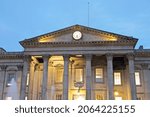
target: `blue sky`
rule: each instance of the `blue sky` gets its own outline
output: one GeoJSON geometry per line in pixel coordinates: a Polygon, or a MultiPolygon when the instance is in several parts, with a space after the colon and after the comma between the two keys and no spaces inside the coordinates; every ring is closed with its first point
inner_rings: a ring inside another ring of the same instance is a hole
{"type": "Polygon", "coordinates": [[[21,51],[24,49],[20,46],[19,41],[53,31],[73,25],[78,24],[88,26],[88,2],[90,2],[90,9],[89,26],[95,28],[116,33],[134,37],[139,39],[138,43],[136,47],[137,49],[140,45],[144,45],[144,48],[150,48],[150,39],[149,41],[150,35],[150,0],[0,0],[0,47],[1,47],[8,51],[21,51]]]}

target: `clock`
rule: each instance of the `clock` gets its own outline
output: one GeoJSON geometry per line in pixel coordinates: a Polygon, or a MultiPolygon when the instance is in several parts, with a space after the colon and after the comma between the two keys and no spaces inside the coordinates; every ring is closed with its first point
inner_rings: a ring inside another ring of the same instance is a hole
{"type": "Polygon", "coordinates": [[[82,38],[82,33],[80,31],[76,31],[74,32],[73,33],[73,39],[78,40],[82,38]]]}

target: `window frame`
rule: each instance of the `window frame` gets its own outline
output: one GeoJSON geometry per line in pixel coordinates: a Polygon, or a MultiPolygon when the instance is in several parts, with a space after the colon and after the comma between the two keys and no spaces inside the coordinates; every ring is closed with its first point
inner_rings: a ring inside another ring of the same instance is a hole
{"type": "Polygon", "coordinates": [[[139,78],[140,84],[138,86],[136,83],[136,78],[134,73],[135,80],[135,84],[137,87],[140,86],[138,87],[142,86],[141,74],[140,71],[136,71],[135,69],[135,73],[138,72],[139,74],[139,78]]]}
{"type": "Polygon", "coordinates": [[[12,85],[10,83],[12,79],[12,77],[11,80],[9,80],[9,82],[8,82],[8,79],[10,79],[10,77],[9,76],[13,74],[14,75],[14,79],[16,81],[16,73],[15,72],[10,72],[7,74],[6,87],[10,87],[12,85]],[[9,83],[9,84],[8,83],[9,83]]]}
{"type": "Polygon", "coordinates": [[[115,96],[115,100],[123,100],[123,97],[122,96],[115,96]],[[117,99],[117,98],[119,98],[117,99]],[[120,98],[120,99],[119,99],[120,98]]]}
{"type": "Polygon", "coordinates": [[[104,83],[104,68],[102,67],[95,67],[94,70],[94,77],[95,83],[104,83]],[[102,69],[102,81],[97,81],[96,78],[96,69],[102,69]]]}
{"type": "Polygon", "coordinates": [[[114,84],[113,82],[114,86],[122,86],[122,73],[121,71],[114,71],[113,74],[113,80],[114,84]],[[121,84],[115,84],[115,73],[120,73],[120,82],[121,84]]]}
{"type": "Polygon", "coordinates": [[[63,96],[61,93],[57,93],[56,95],[55,93],[55,100],[61,100],[62,100],[63,96]],[[59,99],[58,98],[59,96],[59,99]]]}
{"type": "Polygon", "coordinates": [[[82,67],[78,67],[74,69],[74,82],[84,82],[84,68],[82,67]],[[77,81],[76,74],[76,69],[82,69],[83,73],[82,71],[82,81],[77,81]]]}
{"type": "Polygon", "coordinates": [[[63,83],[63,79],[64,75],[63,76],[64,73],[64,68],[62,67],[56,67],[55,77],[54,82],[55,80],[55,84],[62,84],[63,83]],[[59,68],[60,69],[63,70],[62,73],[62,81],[56,81],[58,80],[57,76],[57,72],[59,68]]]}
{"type": "Polygon", "coordinates": [[[78,98],[79,96],[83,97],[83,100],[86,100],[86,95],[84,94],[73,94],[72,99],[73,100],[78,100],[78,98]]]}

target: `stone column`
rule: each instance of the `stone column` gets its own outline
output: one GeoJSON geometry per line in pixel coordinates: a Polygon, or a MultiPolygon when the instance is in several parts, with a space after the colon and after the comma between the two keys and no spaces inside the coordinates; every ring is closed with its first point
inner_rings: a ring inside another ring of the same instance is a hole
{"type": "Polygon", "coordinates": [[[69,55],[65,55],[63,56],[64,60],[64,72],[63,76],[64,74],[63,79],[63,100],[68,100],[68,93],[69,89],[68,91],[69,87],[69,83],[68,85],[69,81],[69,77],[68,79],[69,75],[69,55]]]}
{"type": "Polygon", "coordinates": [[[0,68],[1,68],[1,72],[0,83],[0,99],[1,101],[4,97],[4,93],[5,85],[5,80],[6,70],[7,66],[5,65],[1,65],[0,68]]]}
{"type": "Polygon", "coordinates": [[[46,100],[47,98],[47,87],[48,73],[48,64],[50,56],[49,55],[45,55],[44,57],[43,55],[43,62],[44,60],[43,67],[43,77],[42,86],[42,90],[41,95],[42,93],[41,98],[42,100],[46,100]]]}
{"type": "Polygon", "coordinates": [[[35,69],[35,63],[32,61],[30,64],[30,70],[29,74],[30,72],[29,78],[28,91],[28,99],[31,100],[32,99],[33,91],[34,75],[35,69]]]}
{"type": "Polygon", "coordinates": [[[30,56],[26,56],[26,54],[24,57],[23,70],[21,82],[21,89],[20,96],[20,100],[24,100],[26,96],[26,89],[27,77],[30,64],[30,60],[31,60],[30,56]]]}
{"type": "Polygon", "coordinates": [[[18,91],[18,95],[20,98],[21,86],[22,75],[23,69],[23,65],[17,65],[18,70],[17,73],[17,78],[16,76],[17,82],[18,91]]]}
{"type": "Polygon", "coordinates": [[[136,94],[136,90],[135,77],[134,63],[134,56],[135,55],[131,54],[127,56],[129,65],[129,83],[130,91],[130,95],[132,100],[136,100],[137,98],[136,94]]]}
{"type": "Polygon", "coordinates": [[[149,100],[150,98],[150,84],[149,86],[150,82],[150,72],[149,65],[147,64],[142,64],[141,67],[142,65],[143,75],[144,83],[145,94],[144,97],[145,95],[144,99],[146,100],[149,100]]]}
{"type": "Polygon", "coordinates": [[[110,100],[114,100],[114,87],[113,74],[113,56],[111,54],[107,54],[109,55],[106,55],[107,61],[107,99],[110,100]]]}
{"type": "Polygon", "coordinates": [[[92,55],[85,55],[86,61],[86,100],[91,100],[91,88],[92,86],[91,87],[92,83],[92,78],[91,67],[91,63],[92,55]]]}

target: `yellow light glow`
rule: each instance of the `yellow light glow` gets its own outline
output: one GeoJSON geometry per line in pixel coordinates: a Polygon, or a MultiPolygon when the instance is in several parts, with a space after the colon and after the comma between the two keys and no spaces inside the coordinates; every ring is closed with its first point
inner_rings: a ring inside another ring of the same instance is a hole
{"type": "Polygon", "coordinates": [[[122,100],[122,97],[115,97],[115,100],[122,100]]]}
{"type": "Polygon", "coordinates": [[[117,41],[117,38],[115,37],[107,37],[107,39],[105,40],[110,41],[117,41]]]}
{"type": "Polygon", "coordinates": [[[117,38],[111,38],[108,40],[113,41],[117,41],[117,38]]]}
{"type": "Polygon", "coordinates": [[[115,96],[118,96],[119,94],[116,90],[114,93],[115,96]]]}
{"type": "Polygon", "coordinates": [[[75,100],[85,100],[85,98],[84,97],[79,95],[77,99],[75,100]]]}
{"type": "Polygon", "coordinates": [[[54,40],[54,36],[49,36],[47,37],[40,37],[38,41],[38,42],[42,43],[47,42],[52,42],[54,40]]]}
{"type": "Polygon", "coordinates": [[[76,57],[82,57],[82,55],[76,55],[76,57]]]}

